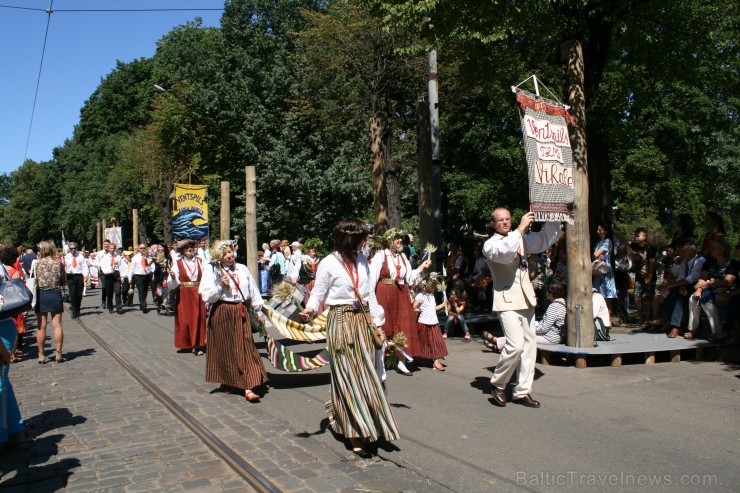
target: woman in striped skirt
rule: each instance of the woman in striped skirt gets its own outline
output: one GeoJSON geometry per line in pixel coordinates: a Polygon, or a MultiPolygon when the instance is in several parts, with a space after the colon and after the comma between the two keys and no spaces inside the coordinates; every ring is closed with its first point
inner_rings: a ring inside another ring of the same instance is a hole
{"type": "Polygon", "coordinates": [[[259,401],[260,396],[255,390],[266,383],[267,376],[259,354],[254,344],[249,315],[244,302],[248,303],[258,315],[258,321],[265,323],[260,311],[263,301],[256,283],[245,265],[236,263],[232,240],[221,240],[216,243],[211,251],[213,264],[204,267],[199,288],[199,292],[205,302],[211,304],[210,315],[208,323],[208,348],[206,360],[206,381],[220,383],[222,391],[230,392],[238,388],[249,402],[259,401]]]}
{"type": "Polygon", "coordinates": [[[445,342],[440,329],[437,311],[443,309],[445,305],[444,303],[437,305],[434,293],[437,291],[437,283],[436,272],[421,284],[421,292],[416,295],[414,301],[414,310],[419,314],[417,322],[417,327],[420,344],[419,358],[433,360],[433,369],[439,371],[445,371],[445,368],[441,361],[448,353],[445,342]]]}
{"type": "Polygon", "coordinates": [[[371,335],[371,319],[379,328],[384,322],[383,313],[375,298],[368,261],[363,253],[359,253],[366,239],[368,229],[364,223],[357,219],[343,219],[335,228],[335,252],[321,261],[316,272],[316,281],[305,310],[301,314],[302,319],[307,319],[317,312],[322,301],[329,307],[327,322],[327,346],[329,353],[331,376],[331,398],[326,405],[327,415],[333,430],[349,439],[354,453],[364,458],[370,456],[363,442],[392,441],[399,438],[397,424],[389,406],[375,368],[375,349],[371,335]]]}

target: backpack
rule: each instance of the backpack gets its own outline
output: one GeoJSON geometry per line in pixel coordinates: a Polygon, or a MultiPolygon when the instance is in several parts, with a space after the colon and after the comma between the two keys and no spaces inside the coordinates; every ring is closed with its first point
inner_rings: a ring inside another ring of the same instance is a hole
{"type": "Polygon", "coordinates": [[[611,339],[609,333],[610,328],[604,325],[604,323],[601,318],[597,317],[594,320],[594,331],[595,329],[594,340],[597,341],[610,341],[611,339]]]}

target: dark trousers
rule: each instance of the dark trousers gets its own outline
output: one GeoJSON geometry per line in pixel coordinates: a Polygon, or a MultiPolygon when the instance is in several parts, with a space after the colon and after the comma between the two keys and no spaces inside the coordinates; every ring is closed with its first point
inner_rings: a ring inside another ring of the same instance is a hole
{"type": "Polygon", "coordinates": [[[146,310],[147,304],[146,297],[148,292],[149,282],[150,275],[133,275],[133,281],[136,287],[138,294],[139,306],[142,311],[146,310]]]}
{"type": "Polygon", "coordinates": [[[106,286],[107,284],[106,279],[106,275],[100,271],[99,274],[99,278],[101,293],[101,305],[104,309],[106,306],[106,286]]]}
{"type": "Polygon", "coordinates": [[[105,304],[109,311],[113,311],[113,304],[115,300],[117,312],[121,312],[122,309],[120,297],[120,273],[117,271],[113,273],[104,275],[105,281],[105,304]]]}
{"type": "Polygon", "coordinates": [[[124,277],[121,281],[121,303],[127,306],[132,306],[133,294],[129,296],[129,292],[131,288],[131,283],[128,278],[129,277],[124,277]]]}
{"type": "Polygon", "coordinates": [[[84,280],[82,274],[67,274],[67,283],[70,301],[70,309],[73,317],[77,317],[80,313],[80,309],[83,296],[84,280]]]}

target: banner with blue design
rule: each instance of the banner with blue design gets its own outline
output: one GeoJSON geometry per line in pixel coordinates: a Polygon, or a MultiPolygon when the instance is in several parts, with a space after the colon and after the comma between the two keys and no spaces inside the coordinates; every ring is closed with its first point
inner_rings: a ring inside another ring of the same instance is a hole
{"type": "Polygon", "coordinates": [[[175,184],[175,188],[173,205],[172,228],[172,234],[174,239],[192,239],[197,240],[208,239],[209,235],[209,231],[207,193],[207,185],[175,184]]]}

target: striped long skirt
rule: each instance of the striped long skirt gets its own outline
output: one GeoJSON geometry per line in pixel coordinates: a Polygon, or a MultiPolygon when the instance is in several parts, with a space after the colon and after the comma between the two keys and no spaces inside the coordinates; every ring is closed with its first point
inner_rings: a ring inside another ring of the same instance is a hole
{"type": "Polygon", "coordinates": [[[354,313],[350,307],[334,307],[330,309],[327,321],[327,347],[329,354],[331,374],[331,398],[325,405],[330,424],[335,432],[349,438],[360,438],[372,442],[380,440],[392,441],[399,438],[398,427],[387,401],[375,369],[374,362],[375,348],[372,342],[369,328],[364,313],[354,313]]]}
{"type": "Polygon", "coordinates": [[[435,360],[441,358],[443,358],[448,355],[448,351],[440,329],[438,325],[429,325],[416,322],[421,348],[419,355],[420,358],[435,360]]]}
{"type": "Polygon", "coordinates": [[[212,307],[208,325],[206,369],[205,380],[241,389],[252,389],[267,382],[267,375],[253,340],[250,321],[247,311],[241,303],[228,303],[218,302],[212,307]]]}

